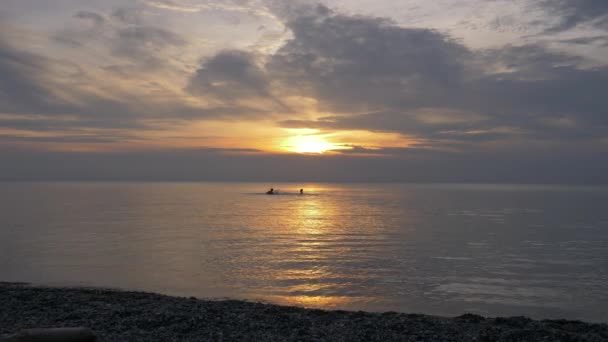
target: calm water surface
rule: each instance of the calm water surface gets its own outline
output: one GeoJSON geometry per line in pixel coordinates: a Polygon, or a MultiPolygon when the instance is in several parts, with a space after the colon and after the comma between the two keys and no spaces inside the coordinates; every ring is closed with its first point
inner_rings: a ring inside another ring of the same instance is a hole
{"type": "Polygon", "coordinates": [[[566,318],[608,322],[608,188],[470,185],[261,184],[241,183],[0,183],[0,281],[29,281],[37,284],[117,287],[208,298],[228,297],[321,308],[413,312],[456,316],[466,311],[492,316],[525,315],[541,318],[566,318]],[[260,194],[270,186],[281,189],[283,195],[271,196],[260,194]],[[301,186],[308,192],[302,196],[295,194],[301,186]]]}

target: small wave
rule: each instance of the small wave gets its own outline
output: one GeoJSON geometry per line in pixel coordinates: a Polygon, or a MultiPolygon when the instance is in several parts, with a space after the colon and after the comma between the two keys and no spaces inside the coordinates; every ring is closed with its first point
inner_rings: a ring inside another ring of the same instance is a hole
{"type": "Polygon", "coordinates": [[[467,261],[473,259],[469,257],[456,257],[442,256],[440,257],[431,257],[434,259],[448,260],[461,261],[467,261]]]}

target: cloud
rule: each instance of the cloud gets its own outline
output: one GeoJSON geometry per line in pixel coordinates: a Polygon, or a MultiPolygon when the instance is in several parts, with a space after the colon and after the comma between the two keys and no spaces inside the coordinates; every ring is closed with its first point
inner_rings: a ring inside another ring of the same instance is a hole
{"type": "Polygon", "coordinates": [[[133,61],[157,68],[162,65],[166,65],[167,62],[159,52],[170,48],[183,47],[188,42],[179,35],[171,31],[152,26],[136,25],[138,26],[130,26],[118,29],[115,34],[110,43],[112,52],[115,56],[126,57],[133,61]]]}
{"type": "MultiPolygon", "coordinates": [[[[5,113],[24,116],[35,114],[45,116],[48,120],[58,119],[63,116],[70,115],[94,121],[101,124],[107,120],[116,118],[116,112],[125,115],[123,125],[129,125],[128,117],[132,112],[128,103],[80,90],[69,86],[69,82],[63,80],[64,75],[55,70],[62,67],[58,62],[36,54],[17,49],[4,40],[0,38],[0,113],[5,113]]],[[[58,124],[63,121],[59,120],[58,124]]]]}
{"type": "Polygon", "coordinates": [[[558,22],[547,30],[546,33],[554,33],[568,30],[582,24],[593,26],[597,28],[608,29],[608,2],[601,0],[542,0],[537,3],[551,14],[559,17],[558,22]]]}
{"type": "Polygon", "coordinates": [[[62,29],[55,33],[53,37],[55,41],[65,44],[73,48],[72,52],[83,52],[78,50],[86,47],[96,49],[98,54],[101,50],[109,59],[108,63],[114,63],[115,69],[121,68],[127,70],[139,72],[143,71],[147,72],[156,71],[169,68],[172,59],[178,54],[176,50],[186,48],[189,43],[187,39],[168,28],[147,24],[144,8],[140,6],[133,7],[119,7],[113,10],[109,16],[95,12],[87,11],[78,11],[72,16],[77,19],[89,21],[94,24],[84,26],[77,22],[70,22],[62,29]]]}
{"type": "Polygon", "coordinates": [[[88,44],[92,41],[104,35],[104,31],[107,27],[108,21],[103,15],[96,12],[88,11],[78,11],[73,16],[73,18],[77,19],[74,24],[78,24],[73,27],[65,28],[56,33],[51,37],[55,41],[67,45],[74,48],[83,46],[88,44]],[[86,23],[86,25],[82,25],[82,23],[86,23]]]}
{"type": "Polygon", "coordinates": [[[491,136],[523,135],[531,139],[592,138],[605,137],[608,120],[603,112],[608,104],[606,98],[601,95],[602,84],[608,84],[608,68],[583,69],[581,58],[553,52],[540,45],[509,46],[491,50],[471,50],[441,34],[430,30],[411,29],[398,27],[379,19],[322,14],[317,16],[300,18],[288,25],[294,30],[294,38],[272,57],[269,68],[276,78],[284,79],[320,101],[323,109],[345,114],[318,121],[316,127],[394,131],[427,138],[469,139],[483,136],[466,132],[494,132],[491,136]],[[473,115],[487,118],[480,121],[463,121],[455,124],[452,120],[425,122],[424,116],[443,112],[453,115],[473,115]],[[572,124],[567,127],[554,123],[567,120],[572,124]],[[356,111],[372,113],[352,115],[356,111]]]}
{"type": "Polygon", "coordinates": [[[92,20],[91,21],[96,25],[101,25],[105,22],[105,18],[99,14],[94,12],[86,11],[78,11],[74,16],[75,18],[92,20]]]}
{"type": "Polygon", "coordinates": [[[125,120],[124,122],[115,119],[107,120],[93,116],[94,117],[86,117],[54,115],[50,113],[41,112],[35,115],[20,114],[13,117],[3,117],[0,113],[0,128],[24,131],[45,132],[58,132],[68,134],[86,129],[96,128],[107,129],[123,129],[127,130],[146,129],[145,125],[132,121],[125,120]]]}
{"type": "Polygon", "coordinates": [[[150,26],[132,26],[119,30],[117,33],[119,39],[124,41],[123,44],[136,44],[135,48],[145,45],[172,46],[179,46],[183,45],[187,42],[177,34],[173,32],[161,28],[150,26]]]}
{"type": "MultiPolygon", "coordinates": [[[[168,129],[192,120],[225,118],[230,117],[253,117],[265,115],[266,110],[220,103],[206,106],[193,102],[182,94],[177,94],[161,89],[162,96],[142,89],[125,87],[113,79],[93,77],[87,69],[75,74],[71,65],[30,52],[16,48],[14,43],[0,36],[0,129],[25,130],[36,132],[53,132],[71,134],[83,130],[120,129],[127,135],[135,135],[142,131],[149,130],[168,129]]],[[[173,37],[162,35],[162,42],[173,37]]],[[[134,35],[138,36],[141,32],[137,31],[134,35]]]]}
{"type": "Polygon", "coordinates": [[[199,12],[202,8],[198,5],[194,4],[188,4],[180,1],[172,0],[148,0],[144,2],[153,7],[160,9],[176,11],[181,12],[199,12]]]}
{"type": "Polygon", "coordinates": [[[118,20],[123,23],[128,24],[133,24],[140,25],[143,19],[143,9],[139,7],[121,7],[116,9],[112,13],[112,17],[118,20]]]}
{"type": "Polygon", "coordinates": [[[581,37],[577,38],[565,39],[560,40],[559,42],[568,44],[581,45],[591,45],[596,44],[602,47],[608,47],[608,36],[604,35],[599,36],[581,37]]]}
{"type": "Polygon", "coordinates": [[[471,149],[488,142],[568,142],[605,139],[608,129],[608,119],[604,114],[608,101],[602,94],[603,84],[608,84],[608,67],[585,68],[583,58],[554,51],[540,43],[474,51],[444,33],[426,29],[403,28],[385,19],[337,14],[325,6],[307,7],[298,11],[290,11],[285,24],[292,32],[292,38],[271,55],[260,58],[244,51],[224,51],[206,60],[191,79],[189,90],[201,96],[210,96],[227,101],[246,98],[294,97],[314,99],[318,111],[334,114],[313,120],[294,118],[284,118],[278,125],[290,128],[313,128],[327,131],[344,130],[361,130],[398,133],[441,146],[448,144],[462,144],[471,149]]]}
{"type": "Polygon", "coordinates": [[[180,0],[145,0],[144,3],[154,8],[163,10],[187,13],[194,13],[206,11],[234,12],[238,13],[242,13],[259,17],[264,17],[275,18],[274,14],[268,11],[266,1],[262,0],[208,0],[202,1],[180,0]]]}
{"type": "Polygon", "coordinates": [[[269,86],[269,81],[266,76],[265,71],[261,69],[252,54],[242,51],[223,51],[204,62],[191,79],[188,89],[192,92],[199,95],[208,95],[217,97],[221,99],[227,99],[234,100],[243,98],[258,97],[266,97],[270,95],[269,86]]]}
{"type": "Polygon", "coordinates": [[[426,147],[416,145],[408,147],[373,147],[348,144],[344,144],[338,149],[332,150],[332,152],[345,155],[356,156],[358,155],[365,156],[400,157],[416,157],[442,154],[443,153],[426,147]]]}
{"type": "Polygon", "coordinates": [[[221,102],[235,104],[254,100],[258,105],[262,105],[269,111],[292,112],[292,109],[282,102],[273,92],[271,88],[271,81],[268,77],[267,73],[260,65],[253,54],[244,51],[226,50],[205,61],[192,77],[187,88],[188,91],[195,95],[201,96],[207,99],[215,99],[221,102]]]}
{"type": "Polygon", "coordinates": [[[64,111],[65,107],[49,88],[43,85],[53,76],[47,67],[50,62],[48,58],[17,49],[7,42],[5,38],[0,34],[0,113],[33,113],[42,111],[49,113],[54,113],[64,111]]]}
{"type": "Polygon", "coordinates": [[[398,107],[407,102],[409,106],[425,106],[422,95],[429,92],[444,92],[462,79],[466,66],[464,62],[469,56],[469,51],[443,34],[428,29],[403,29],[383,19],[337,15],[325,7],[319,6],[314,14],[299,16],[287,23],[295,36],[282,47],[271,57],[267,67],[272,75],[303,94],[321,101],[322,110],[335,111],[361,111],[376,110],[380,107],[389,106],[398,107]]]}
{"type": "Polygon", "coordinates": [[[75,143],[79,144],[86,143],[93,143],[97,144],[102,143],[115,143],[120,141],[123,137],[118,136],[106,137],[102,137],[95,135],[78,135],[72,136],[68,135],[60,136],[47,136],[37,137],[13,135],[0,135],[0,141],[7,143],[18,143],[22,142],[35,143],[75,143]]]}

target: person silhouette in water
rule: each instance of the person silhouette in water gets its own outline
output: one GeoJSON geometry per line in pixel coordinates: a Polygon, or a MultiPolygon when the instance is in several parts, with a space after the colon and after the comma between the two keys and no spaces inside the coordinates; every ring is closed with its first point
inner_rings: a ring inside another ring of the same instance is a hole
{"type": "Polygon", "coordinates": [[[303,189],[300,189],[299,193],[302,195],[303,193],[303,189]]]}
{"type": "Polygon", "coordinates": [[[270,190],[265,193],[271,195],[274,194],[275,194],[275,193],[273,188],[270,189],[270,190]]]}

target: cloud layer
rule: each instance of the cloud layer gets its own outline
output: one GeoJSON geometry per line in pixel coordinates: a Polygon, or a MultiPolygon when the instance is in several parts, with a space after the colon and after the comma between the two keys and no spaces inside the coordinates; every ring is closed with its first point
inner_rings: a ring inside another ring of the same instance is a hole
{"type": "Polygon", "coordinates": [[[319,110],[335,114],[315,120],[285,119],[281,124],[293,128],[313,128],[329,130],[365,130],[400,133],[439,144],[467,143],[492,140],[520,143],[533,142],[571,143],[575,140],[605,139],[608,126],[605,110],[608,106],[602,87],[608,83],[608,67],[584,67],[582,58],[552,51],[544,45],[507,46],[490,50],[472,50],[441,33],[432,30],[403,28],[383,19],[338,15],[325,7],[320,6],[285,23],[294,36],[268,58],[263,66],[256,65],[253,56],[243,52],[223,52],[207,61],[192,80],[200,92],[226,98],[261,97],[269,96],[271,83],[284,95],[308,97],[317,101],[319,110]]]}
{"type": "MultiPolygon", "coordinates": [[[[605,1],[578,1],[544,0],[533,4],[549,17],[542,33],[521,43],[485,49],[473,48],[447,31],[399,24],[391,19],[344,13],[321,4],[247,1],[234,1],[230,3],[162,0],[114,7],[103,11],[89,8],[75,11],[61,27],[42,36],[12,24],[4,25],[0,38],[0,141],[4,146],[0,151],[13,159],[16,151],[47,150],[56,143],[67,147],[109,145],[129,148],[131,143],[156,145],[159,134],[182,134],[191,125],[204,125],[209,122],[224,122],[227,131],[236,123],[250,126],[252,133],[241,138],[241,146],[198,146],[201,158],[214,162],[229,163],[217,154],[256,154],[239,157],[242,163],[261,164],[260,170],[282,158],[295,165],[293,158],[261,151],[248,142],[265,138],[252,132],[261,126],[281,129],[315,129],[325,134],[392,133],[410,143],[399,145],[380,145],[352,140],[336,141],[343,148],[330,157],[315,159],[338,164],[327,175],[336,175],[340,161],[356,164],[371,157],[384,160],[377,171],[365,168],[367,174],[390,174],[385,180],[399,179],[397,170],[412,168],[412,178],[426,168],[457,169],[461,179],[466,179],[465,170],[481,170],[483,164],[512,165],[514,175],[537,160],[546,171],[557,157],[568,163],[598,160],[593,172],[606,168],[608,147],[608,98],[604,95],[608,80],[608,65],[559,47],[565,44],[593,50],[607,46],[608,8],[605,1]],[[179,29],[181,24],[162,19],[170,15],[179,18],[210,13],[230,15],[230,25],[237,25],[242,16],[274,21],[284,32],[270,31],[264,24],[242,33],[252,41],[231,44],[230,39],[238,41],[240,37],[226,36],[211,44],[179,29]],[[204,45],[206,53],[196,53],[204,45]]],[[[365,171],[343,179],[365,178],[365,171]]],[[[191,162],[197,158],[189,154],[181,159],[191,162]]],[[[122,163],[123,158],[112,156],[112,163],[122,163]]],[[[569,168],[568,178],[577,173],[569,168]]],[[[485,176],[479,171],[472,178],[485,176]]]]}

